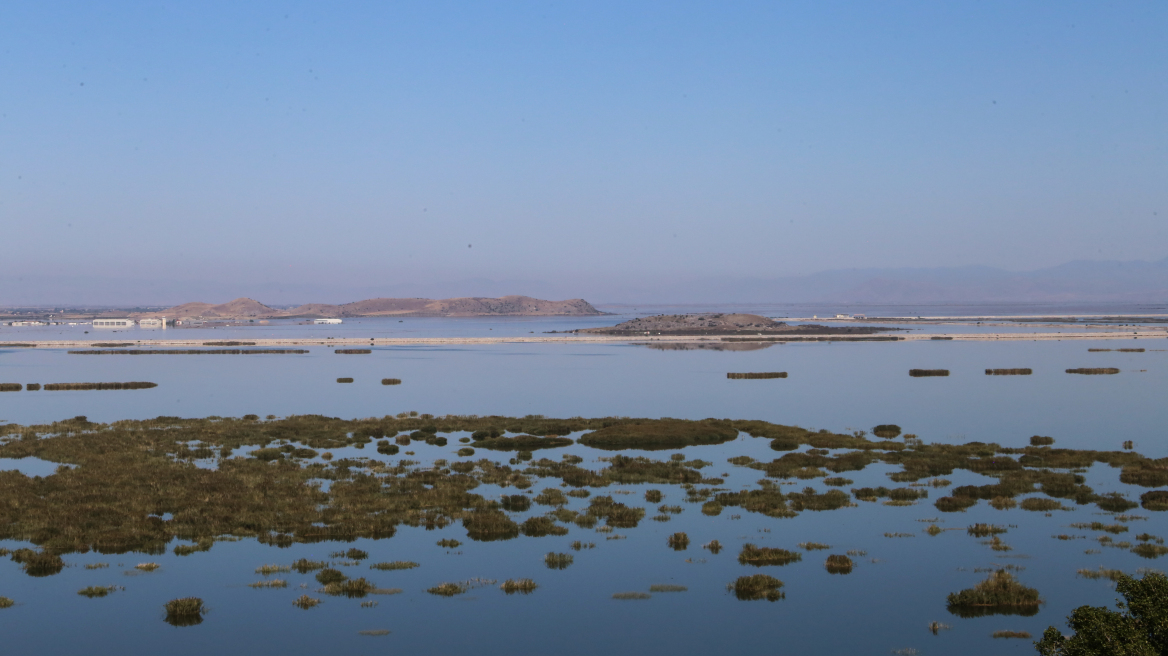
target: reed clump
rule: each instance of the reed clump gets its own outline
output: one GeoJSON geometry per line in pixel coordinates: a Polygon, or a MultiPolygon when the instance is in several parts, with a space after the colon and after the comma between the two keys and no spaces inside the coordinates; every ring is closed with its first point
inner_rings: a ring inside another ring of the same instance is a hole
{"type": "Polygon", "coordinates": [[[10,598],[4,596],[0,596],[0,609],[10,608],[15,605],[15,601],[10,598]]]}
{"type": "Polygon", "coordinates": [[[445,582],[427,589],[428,593],[438,596],[450,597],[467,592],[469,587],[459,583],[445,582]]]}
{"type": "Polygon", "coordinates": [[[265,576],[278,573],[291,572],[292,567],[283,565],[271,564],[270,565],[266,564],[256,568],[255,573],[265,576]]]}
{"type": "Polygon", "coordinates": [[[829,574],[850,574],[853,568],[853,561],[846,555],[834,554],[828,556],[825,562],[825,568],[829,574]]]}
{"type": "Polygon", "coordinates": [[[380,383],[385,386],[398,385],[402,384],[401,379],[393,378],[383,378],[380,383]]]}
{"type": "Polygon", "coordinates": [[[202,616],[207,610],[202,599],[197,597],[189,597],[170,600],[164,604],[166,615],[166,621],[176,626],[187,626],[197,624],[202,621],[202,616]]]}
{"type": "Polygon", "coordinates": [[[1116,368],[1072,368],[1064,370],[1068,374],[1099,375],[1110,375],[1120,373],[1120,369],[1116,368]]]}
{"type": "Polygon", "coordinates": [[[1019,506],[1024,510],[1038,512],[1050,512],[1056,510],[1063,510],[1064,508],[1061,503],[1053,499],[1037,497],[1032,497],[1023,500],[1019,506]]]}
{"type": "Polygon", "coordinates": [[[84,566],[85,569],[90,570],[105,569],[109,567],[109,563],[89,563],[84,566]]]}
{"type": "MultiPolygon", "coordinates": [[[[799,553],[779,548],[759,547],[751,543],[745,543],[738,557],[738,563],[745,565],[752,565],[758,567],[772,565],[780,566],[800,561],[803,556],[799,553]]],[[[719,543],[718,549],[722,548],[719,543]]]]}
{"type": "Polygon", "coordinates": [[[363,577],[362,578],[350,579],[339,582],[329,583],[323,588],[323,592],[332,596],[345,596],[351,598],[360,598],[367,595],[377,587],[363,577]]]}
{"type": "Polygon", "coordinates": [[[1168,490],[1154,490],[1142,494],[1140,498],[1140,504],[1144,509],[1154,511],[1164,511],[1168,510],[1168,490]]]}
{"type": "Polygon", "coordinates": [[[940,377],[949,376],[950,372],[946,369],[910,369],[909,374],[912,377],[940,377]]]}
{"type": "Polygon", "coordinates": [[[455,539],[450,539],[448,538],[437,541],[436,545],[445,548],[456,548],[462,544],[461,542],[455,539]]]}
{"type": "Polygon", "coordinates": [[[0,383],[0,392],[17,392],[22,391],[24,385],[16,383],[0,383]]]}
{"type": "Polygon", "coordinates": [[[524,594],[529,594],[535,591],[538,586],[532,579],[526,578],[521,579],[507,579],[499,588],[509,595],[517,593],[524,594]]]}
{"type": "Polygon", "coordinates": [[[1143,558],[1154,559],[1168,554],[1168,548],[1162,545],[1149,543],[1146,542],[1132,547],[1131,552],[1143,558]]]}
{"type": "Polygon", "coordinates": [[[84,596],[90,598],[99,598],[104,597],[118,590],[118,586],[109,585],[111,586],[89,586],[78,591],[78,595],[84,596]]]}
{"type": "Polygon", "coordinates": [[[371,354],[373,350],[369,349],[337,349],[333,352],[336,354],[371,354]]]}
{"type": "Polygon", "coordinates": [[[802,542],[797,545],[798,547],[808,551],[819,550],[826,550],[831,548],[831,545],[821,543],[811,542],[802,542]]]}
{"type": "Polygon", "coordinates": [[[145,389],[157,387],[157,383],[147,382],[108,382],[104,383],[53,383],[44,385],[43,389],[47,391],[74,391],[97,390],[122,390],[145,389]]]}
{"type": "Polygon", "coordinates": [[[690,541],[688,535],[683,532],[678,532],[671,535],[667,539],[667,543],[669,547],[676,551],[683,551],[687,549],[690,541]]]}
{"type": "Polygon", "coordinates": [[[984,581],[972,588],[948,595],[947,601],[949,612],[964,617],[973,617],[996,614],[1008,614],[1031,615],[1036,614],[1042,601],[1037,590],[1025,586],[1004,569],[999,569],[984,581]]]}
{"type": "Polygon", "coordinates": [[[991,536],[1005,533],[1009,530],[1004,527],[983,523],[976,523],[967,528],[968,535],[980,538],[990,537],[991,536]]]}
{"type": "Polygon", "coordinates": [[[286,588],[288,585],[287,581],[282,579],[271,579],[269,580],[259,581],[248,584],[250,587],[258,589],[271,588],[286,588]]]}
{"type": "Polygon", "coordinates": [[[753,372],[749,373],[727,373],[727,379],[770,379],[787,378],[788,376],[787,372],[753,372]]]}
{"type": "Polygon", "coordinates": [[[561,570],[565,569],[573,563],[574,559],[571,554],[549,552],[544,559],[545,566],[549,569],[557,570],[561,570]]]}
{"type": "Polygon", "coordinates": [[[1112,569],[1105,569],[1102,565],[1099,568],[1094,570],[1085,568],[1077,570],[1077,575],[1081,577],[1094,580],[1103,579],[1114,581],[1125,575],[1122,570],[1112,569]]]}
{"type": "MultiPolygon", "coordinates": [[[[370,569],[385,571],[407,570],[419,567],[419,563],[411,561],[394,561],[390,562],[386,562],[374,563],[370,565],[370,569]]],[[[450,540],[454,547],[462,544],[456,540],[450,540]]],[[[441,541],[438,545],[442,545],[441,541]]]]}
{"type": "Polygon", "coordinates": [[[882,424],[874,427],[872,430],[873,435],[885,439],[892,439],[898,437],[901,433],[901,427],[894,424],[882,424]]]}
{"type": "Polygon", "coordinates": [[[42,387],[41,384],[35,383],[31,383],[26,385],[26,391],[40,391],[42,387]]]}
{"type": "Polygon", "coordinates": [[[315,579],[320,583],[324,585],[343,582],[349,577],[342,572],[333,568],[326,568],[321,570],[315,575],[315,579]]]}
{"type": "Polygon", "coordinates": [[[994,369],[986,369],[984,374],[997,376],[1004,375],[1032,375],[1032,368],[996,368],[994,369]]]}
{"type": "Polygon", "coordinates": [[[738,577],[735,581],[727,585],[727,589],[735,594],[739,600],[756,600],[765,599],[769,601],[778,601],[786,596],[779,590],[784,584],[779,579],[763,574],[756,574],[747,576],[738,577]]]}
{"type": "Polygon", "coordinates": [[[59,555],[42,551],[35,551],[31,549],[23,548],[11,552],[11,559],[20,565],[25,573],[34,577],[45,577],[60,573],[65,564],[59,555]]]}
{"type": "Polygon", "coordinates": [[[313,598],[306,594],[303,594],[291,603],[296,607],[305,610],[310,609],[322,603],[321,599],[313,598]]]}
{"type": "Polygon", "coordinates": [[[721,550],[723,548],[721,543],[715,539],[705,544],[702,548],[709,550],[712,554],[717,555],[721,550]]]}
{"type": "Polygon", "coordinates": [[[1053,437],[1034,435],[1029,439],[1031,446],[1048,446],[1053,445],[1055,441],[1053,437]]]}
{"type": "Polygon", "coordinates": [[[314,571],[324,569],[329,563],[322,561],[314,561],[302,558],[292,562],[291,569],[301,574],[305,574],[314,571]]]}

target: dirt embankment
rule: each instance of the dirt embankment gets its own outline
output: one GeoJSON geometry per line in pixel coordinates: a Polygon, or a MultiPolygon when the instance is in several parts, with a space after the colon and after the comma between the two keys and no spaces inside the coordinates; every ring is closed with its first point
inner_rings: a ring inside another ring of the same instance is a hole
{"type": "Polygon", "coordinates": [[[660,315],[635,319],[609,327],[581,329],[571,332],[619,336],[656,335],[685,336],[748,336],[762,335],[766,336],[791,335],[862,335],[890,331],[888,328],[865,326],[834,327],[815,324],[791,325],[759,315],[749,314],[688,314],[684,315],[660,315]]]}

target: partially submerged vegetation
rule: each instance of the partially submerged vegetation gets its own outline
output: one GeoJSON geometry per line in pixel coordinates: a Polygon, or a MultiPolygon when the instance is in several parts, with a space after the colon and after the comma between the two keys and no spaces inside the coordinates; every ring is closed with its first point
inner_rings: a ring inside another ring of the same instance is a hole
{"type": "Polygon", "coordinates": [[[950,372],[946,369],[910,369],[909,374],[912,377],[944,377],[949,376],[950,372]]]}
{"type": "Polygon", "coordinates": [[[785,565],[800,561],[803,556],[799,553],[779,548],[759,547],[751,543],[745,543],[738,557],[738,562],[745,565],[752,565],[757,567],[769,565],[785,565]]]}
{"type": "Polygon", "coordinates": [[[999,368],[997,369],[986,369],[984,374],[989,375],[1032,375],[1032,369],[1028,368],[999,368]]]}
{"type": "Polygon", "coordinates": [[[973,588],[950,594],[947,599],[948,608],[951,613],[964,617],[973,617],[996,614],[1034,615],[1042,602],[1037,590],[1027,587],[1014,578],[1012,574],[1004,569],[999,569],[973,588]]]}
{"type": "Polygon", "coordinates": [[[727,373],[727,379],[770,379],[787,378],[788,376],[787,372],[757,372],[751,373],[727,373]]]}
{"type": "Polygon", "coordinates": [[[1100,375],[1111,375],[1120,373],[1120,369],[1116,368],[1072,368],[1070,369],[1066,369],[1066,373],[1071,374],[1100,375]]]}
{"type": "Polygon", "coordinates": [[[164,604],[166,622],[176,626],[187,626],[202,623],[202,616],[207,610],[202,599],[197,597],[187,597],[170,600],[164,604]]]}
{"type": "Polygon", "coordinates": [[[765,599],[772,602],[782,599],[785,595],[779,589],[784,585],[782,581],[765,574],[756,574],[747,576],[738,577],[735,581],[727,585],[727,589],[735,594],[739,600],[756,600],[765,599]]]}

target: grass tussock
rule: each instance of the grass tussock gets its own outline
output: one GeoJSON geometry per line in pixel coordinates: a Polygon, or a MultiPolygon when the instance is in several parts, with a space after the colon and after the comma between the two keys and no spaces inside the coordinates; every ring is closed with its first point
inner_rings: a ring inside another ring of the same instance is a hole
{"type": "Polygon", "coordinates": [[[1168,547],[1159,544],[1143,543],[1131,548],[1131,552],[1143,558],[1154,559],[1168,554],[1168,547]]]}
{"type": "Polygon", "coordinates": [[[341,383],[346,384],[354,382],[354,378],[350,377],[338,377],[336,380],[337,383],[341,383]]]}
{"type": "Polygon", "coordinates": [[[104,597],[118,590],[118,586],[109,585],[111,586],[90,586],[79,590],[77,594],[89,598],[99,598],[104,597]]]}
{"type": "Polygon", "coordinates": [[[0,609],[10,608],[15,605],[15,601],[10,598],[4,596],[0,596],[0,609]]]}
{"type": "Polygon", "coordinates": [[[320,599],[311,597],[307,594],[303,594],[291,603],[296,607],[305,610],[310,609],[322,603],[320,599]]]}
{"type": "Polygon", "coordinates": [[[1025,586],[1004,569],[999,569],[984,581],[972,588],[948,595],[947,601],[949,612],[964,617],[973,617],[996,614],[1008,614],[1031,615],[1036,614],[1042,601],[1037,590],[1025,586]]]}
{"type": "Polygon", "coordinates": [[[618,600],[646,600],[651,598],[651,595],[644,592],[632,591],[630,592],[620,592],[612,594],[612,598],[618,600]]]}
{"type": "Polygon", "coordinates": [[[462,544],[459,540],[447,538],[436,542],[437,546],[445,548],[451,549],[459,547],[462,544]]]}
{"type": "Polygon", "coordinates": [[[398,385],[402,384],[401,379],[393,378],[383,378],[380,383],[384,386],[398,385]]]}
{"type": "Polygon", "coordinates": [[[1058,501],[1053,499],[1037,497],[1032,497],[1023,500],[1020,505],[1021,509],[1034,512],[1050,512],[1056,510],[1065,510],[1064,506],[1058,501]]]}
{"type": "Polygon", "coordinates": [[[324,568],[315,575],[316,580],[323,585],[343,582],[349,577],[339,570],[332,568],[324,568]]]}
{"type": "Polygon", "coordinates": [[[22,391],[24,385],[16,383],[0,383],[0,392],[17,392],[22,391]]]}
{"type": "Polygon", "coordinates": [[[323,588],[323,592],[332,596],[344,596],[350,598],[360,598],[365,596],[377,588],[376,586],[362,577],[355,579],[349,579],[339,582],[330,583],[323,588]]]}
{"type": "Polygon", "coordinates": [[[109,563],[89,563],[83,567],[88,570],[93,570],[104,569],[109,568],[109,563]]]}
{"type": "Polygon", "coordinates": [[[1007,533],[1007,528],[995,525],[983,523],[977,523],[967,527],[967,534],[974,537],[983,538],[995,535],[1007,533]]]}
{"type": "Polygon", "coordinates": [[[1031,446],[1048,446],[1053,445],[1055,441],[1053,437],[1034,435],[1029,439],[1031,446]]]}
{"type": "Polygon", "coordinates": [[[286,588],[288,585],[287,581],[282,579],[271,579],[269,580],[259,581],[248,584],[251,588],[262,589],[271,588],[275,589],[286,588]]]}
{"type": "Polygon", "coordinates": [[[291,569],[301,574],[305,574],[314,571],[320,570],[326,568],[329,563],[322,561],[314,561],[302,558],[292,562],[291,569]]]}
{"type": "Polygon", "coordinates": [[[1105,569],[1102,565],[1099,568],[1094,570],[1085,568],[1077,570],[1077,575],[1080,577],[1094,580],[1105,579],[1116,581],[1125,574],[1122,570],[1112,569],[1105,569]]]}
{"type": "MultiPolygon", "coordinates": [[[[394,561],[390,562],[386,562],[374,563],[370,565],[370,569],[384,571],[406,570],[420,567],[419,563],[411,561],[394,561]]],[[[461,544],[456,540],[452,540],[455,546],[461,544]]]]}
{"type": "Polygon", "coordinates": [[[669,547],[675,551],[683,551],[687,549],[690,541],[688,535],[683,532],[678,532],[671,535],[667,539],[667,543],[669,547]]]}
{"type": "Polygon", "coordinates": [[[336,354],[371,354],[373,349],[337,349],[333,351],[336,354]]]}
{"type": "Polygon", "coordinates": [[[738,577],[735,581],[727,585],[727,589],[735,594],[739,600],[756,600],[765,599],[769,601],[778,601],[786,596],[779,590],[784,584],[780,580],[765,574],[756,574],[747,576],[738,577]]]}
{"type": "Polygon", "coordinates": [[[995,639],[1029,639],[1033,636],[1029,632],[1023,631],[1000,630],[992,633],[991,637],[995,639]]]}
{"type": "Polygon", "coordinates": [[[946,377],[950,375],[949,369],[910,369],[909,374],[912,377],[946,377]]]}
{"type": "Polygon", "coordinates": [[[715,539],[706,544],[701,547],[708,550],[713,554],[716,555],[722,550],[723,546],[719,541],[715,539]]]}
{"type": "Polygon", "coordinates": [[[292,568],[290,566],[274,564],[266,564],[256,568],[255,573],[260,574],[264,576],[268,576],[272,574],[290,572],[292,568]]]}
{"type": "Polygon", "coordinates": [[[873,427],[872,434],[883,439],[893,439],[897,437],[901,434],[901,428],[899,425],[891,424],[882,424],[873,427]]]}
{"type": "Polygon", "coordinates": [[[499,588],[509,595],[518,593],[523,594],[529,594],[535,591],[538,586],[532,579],[526,578],[521,579],[507,579],[499,588]]]}
{"type": "Polygon", "coordinates": [[[1064,370],[1068,374],[1097,375],[1111,375],[1120,373],[1120,369],[1116,368],[1072,368],[1064,370]]]}
{"type": "Polygon", "coordinates": [[[745,565],[750,565],[758,567],[771,565],[780,566],[800,561],[803,556],[799,553],[779,548],[759,547],[751,543],[745,543],[738,557],[738,563],[745,565]]]}
{"type": "Polygon", "coordinates": [[[197,597],[188,597],[170,600],[164,604],[167,622],[177,626],[187,626],[197,624],[202,621],[202,616],[207,610],[202,599],[197,597]]]}
{"type": "Polygon", "coordinates": [[[808,551],[819,550],[826,550],[831,548],[831,545],[821,543],[811,542],[802,542],[797,545],[798,547],[808,551]]]}
{"type": "Polygon", "coordinates": [[[825,569],[831,574],[850,574],[853,568],[853,561],[846,555],[834,554],[828,556],[825,562],[825,569]]]}
{"type": "Polygon", "coordinates": [[[123,390],[146,389],[157,387],[155,382],[114,382],[92,383],[54,383],[43,385],[44,391],[74,391],[97,390],[123,390]]]}
{"type": "Polygon", "coordinates": [[[667,593],[684,592],[688,591],[688,586],[669,584],[652,584],[649,589],[651,593],[667,593]]]}
{"type": "Polygon", "coordinates": [[[752,373],[727,373],[727,379],[774,379],[787,378],[788,376],[787,372],[756,372],[752,373]]]}
{"type": "Polygon", "coordinates": [[[449,582],[445,582],[427,589],[427,592],[432,595],[450,597],[467,592],[470,588],[464,584],[449,582]]]}
{"type": "Polygon", "coordinates": [[[1030,375],[1033,373],[1031,368],[999,368],[995,369],[986,369],[984,374],[997,376],[1002,375],[1030,375]]]}
{"type": "Polygon", "coordinates": [[[544,564],[548,569],[559,570],[565,569],[573,563],[574,558],[571,554],[550,552],[544,556],[544,564]]]}
{"type": "Polygon", "coordinates": [[[135,569],[146,572],[152,572],[157,570],[161,567],[160,564],[152,562],[148,562],[144,563],[140,563],[135,565],[135,569]]]}

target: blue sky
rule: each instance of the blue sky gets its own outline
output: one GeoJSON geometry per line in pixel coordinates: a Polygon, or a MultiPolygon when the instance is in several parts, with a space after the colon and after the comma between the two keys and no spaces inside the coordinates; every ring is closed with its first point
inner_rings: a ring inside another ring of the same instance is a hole
{"type": "Polygon", "coordinates": [[[562,290],[565,297],[616,293],[625,279],[668,282],[706,277],[769,277],[846,267],[988,265],[1021,271],[1077,259],[1159,259],[1168,256],[1168,45],[1168,5],[1161,2],[1098,3],[934,2],[695,3],[211,2],[11,2],[0,4],[0,223],[4,228],[0,283],[20,286],[26,299],[78,278],[158,282],[221,290],[225,299],[274,285],[315,285],[339,296],[298,300],[345,301],[346,290],[474,292],[471,280],[562,290]]]}

